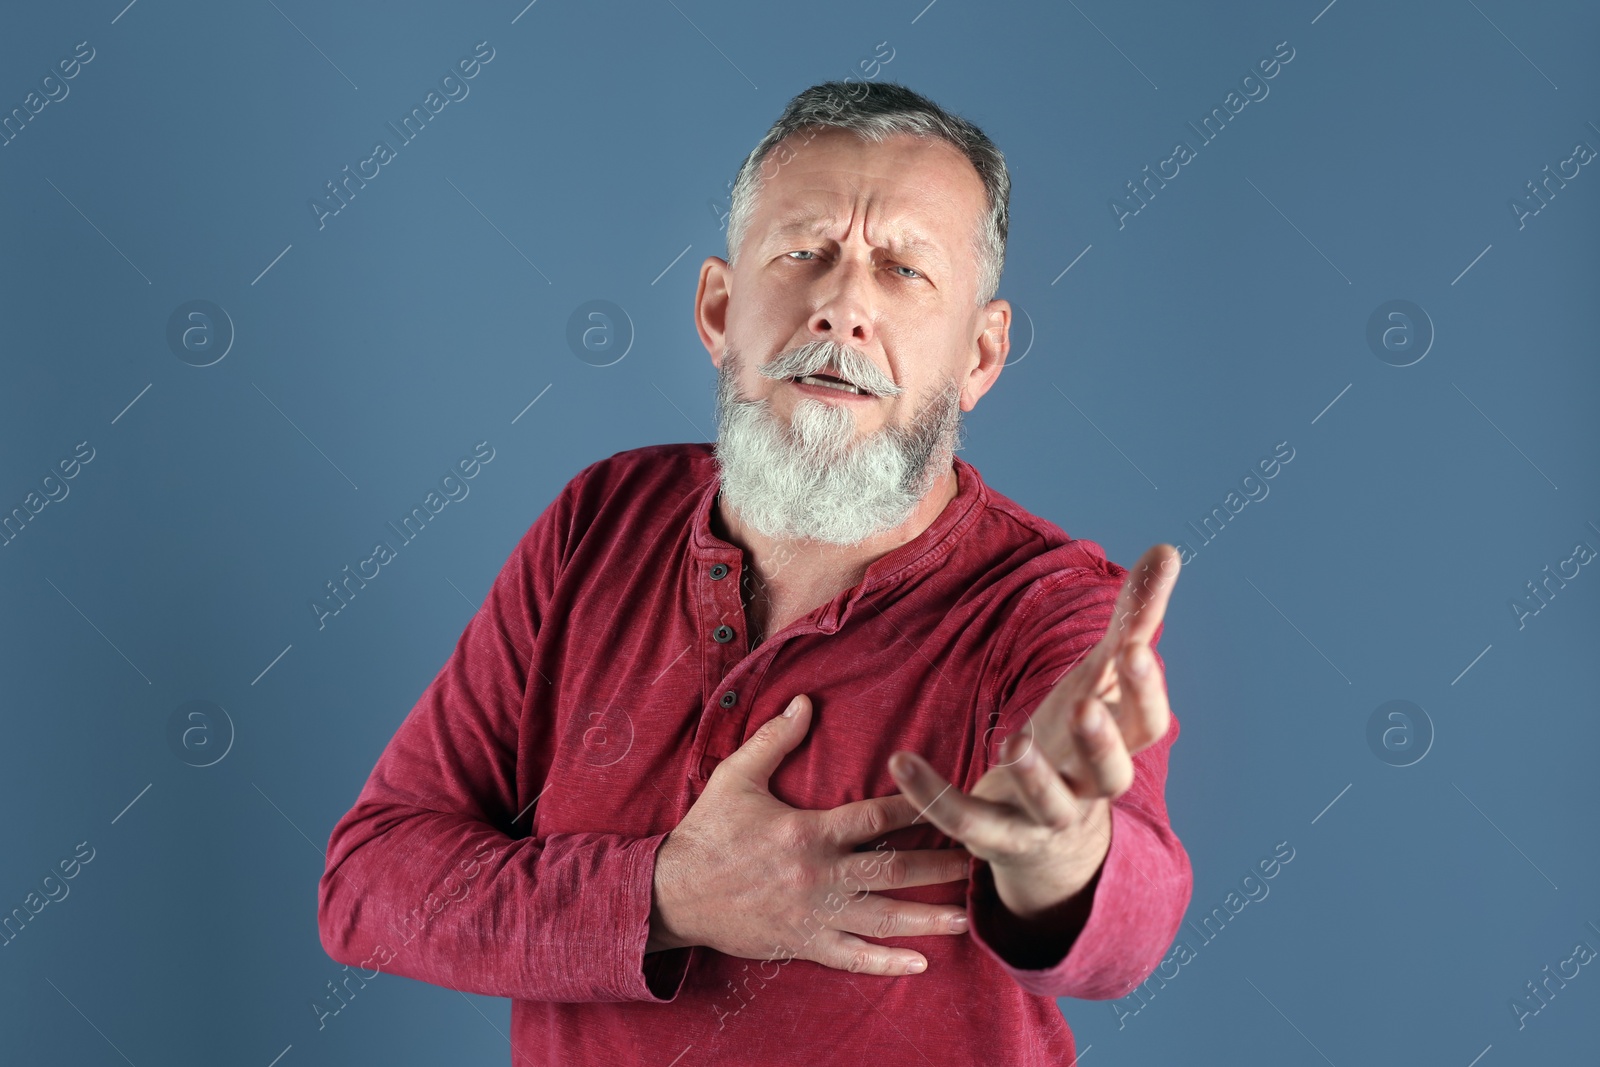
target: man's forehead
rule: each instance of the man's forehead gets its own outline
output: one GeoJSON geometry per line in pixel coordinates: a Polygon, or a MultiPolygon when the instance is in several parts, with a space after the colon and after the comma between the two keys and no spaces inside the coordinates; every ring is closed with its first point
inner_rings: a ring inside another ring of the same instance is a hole
{"type": "Polygon", "coordinates": [[[949,142],[914,134],[893,134],[884,141],[870,141],[849,130],[821,130],[795,149],[788,162],[764,180],[758,211],[767,218],[763,228],[767,239],[839,233],[853,213],[861,209],[864,186],[873,187],[866,204],[868,237],[897,253],[917,253],[949,260],[949,250],[965,238],[962,222],[969,210],[962,198],[984,200],[981,181],[967,157],[949,142]]]}
{"type": "MultiPolygon", "coordinates": [[[[826,236],[839,233],[845,228],[850,204],[842,198],[822,197],[812,194],[796,205],[787,207],[773,218],[768,228],[769,239],[805,236],[826,236]]],[[[921,228],[918,223],[916,210],[896,209],[889,215],[874,206],[869,208],[869,224],[873,239],[895,252],[945,256],[944,248],[949,242],[948,238],[921,228]]]]}

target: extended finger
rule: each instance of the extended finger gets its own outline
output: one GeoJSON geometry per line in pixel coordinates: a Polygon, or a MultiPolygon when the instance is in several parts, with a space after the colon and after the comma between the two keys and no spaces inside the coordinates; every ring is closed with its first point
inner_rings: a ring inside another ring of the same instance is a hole
{"type": "Polygon", "coordinates": [[[899,976],[917,973],[926,969],[927,961],[922,954],[909,949],[899,949],[874,944],[849,933],[833,930],[826,930],[808,940],[796,955],[828,967],[854,973],[883,976],[899,976]]]}
{"type": "Polygon", "coordinates": [[[1161,622],[1180,568],[1178,551],[1171,544],[1159,543],[1145,552],[1127,575],[1116,601],[1108,634],[1116,634],[1119,647],[1135,642],[1149,644],[1161,622]]]}
{"type": "Polygon", "coordinates": [[[1080,799],[1113,798],[1126,791],[1133,781],[1133,765],[1128,751],[1106,705],[1091,695],[1081,700],[1073,710],[1071,751],[1061,770],[1066,777],[1072,793],[1080,799]]]}
{"type": "Polygon", "coordinates": [[[1081,686],[1107,700],[1116,701],[1119,678],[1116,661],[1120,653],[1132,643],[1150,644],[1161,622],[1179,569],[1179,555],[1172,546],[1162,543],[1146,551],[1127,574],[1113,605],[1111,617],[1101,638],[1072,668],[1081,686]]]}
{"type": "Polygon", "coordinates": [[[1060,773],[1029,742],[1028,738],[1019,734],[1009,740],[1008,745],[1012,746],[1012,756],[1004,766],[1012,781],[1017,805],[1027,816],[1041,827],[1059,831],[1072,826],[1082,818],[1085,810],[1084,805],[1075,797],[1060,773]]]}
{"type": "Polygon", "coordinates": [[[871,894],[858,901],[853,900],[828,924],[834,929],[876,938],[940,935],[959,935],[967,932],[968,918],[964,907],[901,900],[876,894],[871,894]]]}
{"type": "Polygon", "coordinates": [[[835,844],[851,846],[872,840],[889,832],[912,825],[917,819],[921,807],[901,793],[890,796],[871,798],[845,803],[821,813],[825,836],[835,844]]]}
{"type": "Polygon", "coordinates": [[[835,872],[835,883],[843,886],[848,893],[859,895],[864,891],[939,884],[962,880],[968,876],[972,855],[963,848],[897,850],[885,843],[878,849],[868,852],[850,853],[842,859],[835,872]]]}
{"type": "Polygon", "coordinates": [[[915,803],[919,804],[923,818],[981,858],[1007,854],[1018,849],[1019,819],[1011,807],[963,794],[920,757],[902,750],[890,758],[890,769],[903,792],[915,803]]]}
{"type": "MultiPolygon", "coordinates": [[[[1162,621],[1179,568],[1179,555],[1173,547],[1163,543],[1151,547],[1127,574],[1113,605],[1111,617],[1101,638],[1078,660],[1070,666],[1062,682],[1040,706],[1052,715],[1060,714],[1057,704],[1074,701],[1087,692],[1112,705],[1122,700],[1123,672],[1120,667],[1120,656],[1135,643],[1149,645],[1162,621]]],[[[1045,745],[1047,752],[1056,750],[1055,730],[1051,730],[1045,745]]]]}
{"type": "Polygon", "coordinates": [[[1119,697],[1115,706],[1115,717],[1125,747],[1130,754],[1137,753],[1166,734],[1170,721],[1170,708],[1161,672],[1152,649],[1141,641],[1129,645],[1118,659],[1119,697]]]}

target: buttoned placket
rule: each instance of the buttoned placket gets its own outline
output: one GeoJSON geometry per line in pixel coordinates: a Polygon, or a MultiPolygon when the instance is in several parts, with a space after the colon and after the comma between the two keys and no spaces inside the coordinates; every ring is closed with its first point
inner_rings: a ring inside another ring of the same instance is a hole
{"type": "Polygon", "coordinates": [[[689,569],[699,576],[699,619],[706,702],[702,708],[691,756],[689,778],[696,792],[703,788],[715,766],[741,745],[762,680],[780,648],[791,640],[810,634],[832,634],[840,628],[864,590],[862,583],[750,650],[748,643],[748,623],[739,590],[745,564],[741,552],[710,552],[689,569]]]}
{"type": "Polygon", "coordinates": [[[740,592],[744,564],[741,553],[713,552],[710,559],[698,560],[691,570],[697,577],[700,632],[696,639],[701,645],[706,698],[696,733],[689,779],[701,789],[718,763],[740,745],[761,676],[771,657],[749,650],[748,625],[740,592]]]}

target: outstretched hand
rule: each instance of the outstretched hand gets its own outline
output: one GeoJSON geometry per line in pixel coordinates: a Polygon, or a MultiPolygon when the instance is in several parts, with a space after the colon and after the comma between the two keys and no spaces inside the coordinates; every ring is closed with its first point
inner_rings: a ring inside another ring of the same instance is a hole
{"type": "Polygon", "coordinates": [[[890,769],[903,793],[933,825],[992,866],[997,894],[1009,910],[1022,917],[1038,916],[1073,896],[1093,879],[1110,847],[1110,802],[1129,788],[1134,775],[1132,756],[1165,735],[1171,719],[1166,690],[1149,644],[1162,620],[1180,565],[1175,547],[1159,543],[1146,552],[1127,575],[1103,638],[1046,694],[1024,727],[1006,739],[997,762],[967,795],[954,788],[921,756],[901,750],[890,757],[890,769]]]}

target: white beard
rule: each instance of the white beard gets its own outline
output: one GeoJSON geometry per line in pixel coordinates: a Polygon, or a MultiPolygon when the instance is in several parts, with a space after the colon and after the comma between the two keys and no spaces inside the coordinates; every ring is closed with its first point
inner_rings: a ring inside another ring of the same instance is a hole
{"type": "MultiPolygon", "coordinates": [[[[721,476],[720,497],[743,521],[767,537],[780,540],[808,540],[850,547],[905,523],[942,473],[950,469],[961,426],[959,385],[952,379],[923,402],[906,427],[891,424],[860,439],[854,412],[847,406],[804,397],[796,405],[789,426],[772,413],[770,402],[745,400],[736,385],[739,359],[730,347],[725,350],[717,386],[718,437],[715,448],[721,476]]],[[[788,367],[840,365],[854,381],[872,380],[854,372],[870,370],[856,362],[865,358],[830,341],[814,342],[774,359],[801,359],[788,367]]]]}

